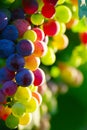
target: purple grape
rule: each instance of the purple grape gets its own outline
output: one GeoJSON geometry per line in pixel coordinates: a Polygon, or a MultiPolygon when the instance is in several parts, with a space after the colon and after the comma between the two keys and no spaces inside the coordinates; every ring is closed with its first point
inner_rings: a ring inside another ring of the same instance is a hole
{"type": "Polygon", "coordinates": [[[25,69],[26,68],[22,69],[18,72],[17,73],[15,77],[15,79],[18,85],[21,86],[26,87],[32,84],[34,80],[34,76],[31,70],[25,69]]]}
{"type": "Polygon", "coordinates": [[[23,57],[21,55],[17,54],[14,54],[9,57],[8,58],[6,62],[6,64],[7,68],[13,71],[17,71],[22,68],[24,67],[25,61],[23,57]]]}
{"type": "Polygon", "coordinates": [[[3,30],[1,35],[3,39],[13,40],[13,41],[17,39],[18,37],[18,31],[16,27],[17,26],[11,25],[9,25],[3,30]]]}
{"type": "Polygon", "coordinates": [[[15,72],[14,72],[10,70],[6,67],[4,67],[0,69],[0,83],[3,83],[7,81],[12,80],[15,76],[15,72]]]}
{"type": "Polygon", "coordinates": [[[8,81],[4,83],[2,87],[2,89],[3,93],[7,96],[12,96],[16,93],[18,85],[13,81],[8,81]]]}
{"type": "Polygon", "coordinates": [[[8,19],[5,13],[1,11],[0,12],[0,31],[1,31],[6,27],[8,23],[8,19]]]}
{"type": "Polygon", "coordinates": [[[0,41],[0,58],[7,58],[8,57],[15,52],[15,46],[14,42],[10,41],[12,40],[3,39],[1,40],[0,41]]]}
{"type": "Polygon", "coordinates": [[[32,42],[28,40],[23,40],[19,41],[19,42],[16,47],[17,51],[17,53],[23,56],[27,56],[32,54],[34,51],[34,46],[32,42]]]}
{"type": "Polygon", "coordinates": [[[3,103],[3,104],[6,103],[6,97],[3,92],[4,91],[0,90],[0,104],[3,103]]]}
{"type": "Polygon", "coordinates": [[[19,19],[24,19],[25,18],[23,9],[21,8],[16,8],[18,9],[12,10],[12,20],[19,19]]]}

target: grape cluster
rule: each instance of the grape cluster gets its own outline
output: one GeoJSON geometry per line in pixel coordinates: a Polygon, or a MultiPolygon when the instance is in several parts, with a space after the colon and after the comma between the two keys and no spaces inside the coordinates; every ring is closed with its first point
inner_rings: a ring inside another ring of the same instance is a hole
{"type": "MultiPolygon", "coordinates": [[[[44,72],[40,67],[40,62],[44,65],[48,66],[53,64],[56,60],[56,53],[58,50],[62,50],[66,48],[69,44],[69,40],[65,33],[66,29],[67,26],[68,29],[69,23],[72,19],[72,12],[68,6],[62,4],[66,1],[64,0],[5,0],[1,0],[0,3],[0,60],[3,62],[0,65],[0,114],[1,112],[0,118],[5,121],[7,127],[11,129],[13,129],[17,127],[22,125],[23,126],[30,124],[32,117],[33,114],[39,107],[42,101],[42,98],[40,93],[39,92],[40,86],[44,87],[43,85],[45,81],[45,76],[44,72]]],[[[62,78],[66,78],[65,74],[65,70],[62,78]]],[[[76,77],[73,82],[73,85],[76,79],[76,77]]],[[[71,67],[70,70],[67,74],[71,71],[71,67]]],[[[55,67],[53,68],[57,70],[55,67]]],[[[60,69],[62,71],[61,66],[60,69]]]]}

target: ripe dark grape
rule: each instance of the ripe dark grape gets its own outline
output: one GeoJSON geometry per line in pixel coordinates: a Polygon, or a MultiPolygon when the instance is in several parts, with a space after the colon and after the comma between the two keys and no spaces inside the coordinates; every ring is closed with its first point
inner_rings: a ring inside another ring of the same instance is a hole
{"type": "Polygon", "coordinates": [[[7,68],[8,67],[4,67],[0,69],[0,83],[2,83],[13,79],[15,75],[15,73],[7,68]]]}
{"type": "Polygon", "coordinates": [[[48,18],[52,18],[55,13],[55,9],[53,5],[48,3],[43,6],[41,11],[44,17],[48,18]]]}
{"type": "Polygon", "coordinates": [[[17,73],[15,77],[17,84],[21,86],[26,87],[32,84],[34,80],[34,76],[31,70],[26,69],[22,69],[18,72],[17,73]]]}
{"type": "Polygon", "coordinates": [[[13,41],[17,39],[18,37],[18,31],[16,27],[17,26],[11,25],[9,25],[3,30],[1,35],[3,39],[13,40],[13,41]]]}
{"type": "Polygon", "coordinates": [[[2,104],[6,103],[6,97],[2,90],[0,90],[0,105],[2,102],[2,104]]]}
{"type": "Polygon", "coordinates": [[[8,81],[4,83],[2,87],[2,89],[3,93],[7,96],[12,96],[16,93],[17,89],[17,84],[13,81],[8,81]]]}
{"type": "Polygon", "coordinates": [[[22,68],[23,68],[25,63],[24,59],[21,55],[17,54],[14,54],[9,57],[8,58],[6,62],[7,68],[13,71],[17,71],[22,68]]]}
{"type": "Polygon", "coordinates": [[[0,12],[0,31],[1,31],[6,27],[8,23],[8,19],[5,13],[1,11],[0,12]]]}
{"type": "Polygon", "coordinates": [[[32,41],[28,40],[23,40],[19,41],[16,47],[17,53],[23,56],[27,56],[32,54],[34,51],[34,43],[33,45],[32,41]]]}
{"type": "Polygon", "coordinates": [[[38,9],[38,4],[36,0],[22,0],[24,10],[26,14],[31,14],[35,13],[38,9]]]}
{"type": "Polygon", "coordinates": [[[14,42],[10,41],[12,40],[3,39],[1,40],[0,41],[0,58],[6,58],[13,54],[15,51],[15,46],[14,42]]]}

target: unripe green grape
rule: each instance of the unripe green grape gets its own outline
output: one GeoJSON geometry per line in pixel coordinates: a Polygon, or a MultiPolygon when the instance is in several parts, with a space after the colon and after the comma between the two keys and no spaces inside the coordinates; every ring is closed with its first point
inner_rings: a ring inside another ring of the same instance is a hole
{"type": "Polygon", "coordinates": [[[15,100],[20,101],[18,102],[22,102],[29,101],[31,99],[32,93],[31,95],[31,90],[27,87],[18,87],[17,91],[14,96],[15,100]]]}
{"type": "Polygon", "coordinates": [[[3,0],[1,1],[5,4],[10,4],[14,2],[16,0],[3,0]]]}
{"type": "Polygon", "coordinates": [[[58,0],[58,4],[63,4],[65,1],[66,0],[58,0]]]}
{"type": "Polygon", "coordinates": [[[70,20],[72,16],[72,12],[71,11],[67,6],[61,5],[62,6],[58,6],[56,9],[56,11],[55,18],[60,22],[68,23],[70,20]]]}
{"type": "Polygon", "coordinates": [[[59,34],[64,34],[66,30],[66,25],[63,23],[59,23],[60,25],[60,29],[59,34]]]}
{"type": "Polygon", "coordinates": [[[43,24],[44,20],[44,18],[41,13],[38,13],[31,15],[31,21],[33,24],[38,26],[39,25],[43,24]]]}
{"type": "Polygon", "coordinates": [[[41,59],[42,63],[45,65],[51,65],[55,62],[56,58],[55,54],[52,48],[50,47],[49,46],[46,54],[47,55],[44,55],[41,59]]]}
{"type": "Polygon", "coordinates": [[[19,123],[19,119],[11,114],[11,115],[8,116],[5,122],[6,126],[11,129],[13,129],[17,127],[19,123]]]}
{"type": "Polygon", "coordinates": [[[52,66],[50,72],[51,76],[54,78],[58,77],[60,73],[60,71],[58,67],[56,66],[52,66]]]}
{"type": "Polygon", "coordinates": [[[30,101],[25,103],[26,109],[27,112],[31,113],[35,111],[38,107],[38,102],[33,96],[30,101]]]}
{"type": "MultiPolygon", "coordinates": [[[[12,114],[17,117],[19,117],[23,116],[23,115],[26,111],[26,109],[24,105],[22,103],[16,102],[12,107],[12,114]]],[[[21,94],[21,96],[22,96],[22,95],[21,94]]]]}
{"type": "Polygon", "coordinates": [[[23,39],[30,40],[33,42],[35,42],[37,38],[36,32],[32,30],[28,30],[24,33],[23,38],[23,39]]]}

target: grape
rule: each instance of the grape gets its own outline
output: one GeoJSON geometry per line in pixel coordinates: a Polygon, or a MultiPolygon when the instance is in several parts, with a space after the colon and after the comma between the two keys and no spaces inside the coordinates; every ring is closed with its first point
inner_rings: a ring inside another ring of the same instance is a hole
{"type": "Polygon", "coordinates": [[[30,40],[33,42],[35,42],[37,38],[36,32],[32,30],[28,30],[24,33],[23,38],[23,39],[30,40]]]}
{"type": "Polygon", "coordinates": [[[6,67],[4,67],[0,69],[0,83],[2,83],[6,81],[11,80],[15,77],[15,72],[14,72],[10,70],[6,67]]]}
{"type": "Polygon", "coordinates": [[[17,127],[19,123],[19,119],[11,114],[12,115],[9,115],[5,122],[6,126],[11,129],[13,129],[17,127]]]}
{"type": "Polygon", "coordinates": [[[0,90],[0,104],[2,104],[6,103],[6,97],[2,90],[0,90]]]}
{"type": "Polygon", "coordinates": [[[86,45],[87,43],[87,32],[82,32],[84,33],[80,33],[79,37],[80,35],[80,38],[81,42],[86,45]]]}
{"type": "Polygon", "coordinates": [[[63,35],[57,35],[52,38],[54,38],[54,42],[53,40],[52,44],[55,49],[62,50],[64,49],[68,46],[69,42],[68,37],[66,35],[62,34],[63,35]]]}
{"type": "Polygon", "coordinates": [[[35,55],[37,57],[41,57],[45,55],[47,51],[47,45],[43,43],[45,42],[40,41],[36,41],[35,43],[34,41],[34,45],[35,49],[33,55],[35,55]]]}
{"type": "Polygon", "coordinates": [[[14,42],[10,41],[12,40],[3,39],[1,40],[0,41],[0,58],[6,58],[13,54],[15,51],[15,46],[14,42]],[[7,48],[7,46],[8,46],[8,47],[7,48]]]}
{"type": "Polygon", "coordinates": [[[32,114],[30,113],[26,113],[21,117],[19,119],[19,124],[22,125],[26,125],[31,123],[32,118],[32,114]]]}
{"type": "Polygon", "coordinates": [[[23,20],[25,18],[23,9],[21,8],[17,8],[13,10],[12,11],[12,15],[11,19],[14,20],[18,19],[16,20],[20,19],[23,20]]]}
{"type": "Polygon", "coordinates": [[[25,102],[30,100],[32,95],[31,96],[31,92],[29,88],[25,87],[23,87],[19,86],[14,96],[15,100],[19,101],[20,102],[25,102]]]}
{"type": "Polygon", "coordinates": [[[20,40],[17,45],[16,47],[17,53],[23,56],[27,56],[32,54],[34,51],[34,47],[33,43],[29,40],[20,40]]]}
{"type": "Polygon", "coordinates": [[[54,20],[50,20],[46,22],[43,24],[43,29],[45,34],[49,36],[53,36],[57,34],[59,32],[60,28],[60,26],[58,22],[54,20]]]}
{"type": "Polygon", "coordinates": [[[22,4],[25,12],[27,14],[31,14],[35,13],[38,9],[38,2],[35,0],[30,1],[32,0],[22,0],[22,4]]]}
{"type": "Polygon", "coordinates": [[[36,32],[37,36],[36,42],[38,40],[39,41],[43,41],[45,36],[43,30],[37,27],[32,29],[36,32]]]}
{"type": "Polygon", "coordinates": [[[13,71],[17,71],[22,68],[23,68],[25,63],[24,59],[21,55],[17,54],[12,54],[14,55],[9,56],[6,62],[7,67],[8,69],[13,71]]]}
{"type": "Polygon", "coordinates": [[[31,113],[35,111],[36,111],[36,110],[38,107],[38,102],[33,96],[30,101],[25,103],[26,109],[27,112],[31,113]]]}
{"type": "Polygon", "coordinates": [[[55,62],[56,58],[55,54],[52,48],[48,47],[48,49],[46,55],[41,58],[42,63],[45,65],[51,65],[55,62]]]}
{"type": "Polygon", "coordinates": [[[0,11],[0,31],[1,31],[7,26],[8,22],[8,18],[4,12],[0,11]]]}
{"type": "Polygon", "coordinates": [[[26,69],[22,69],[18,72],[17,73],[15,77],[15,79],[18,85],[21,86],[26,87],[32,84],[34,80],[34,76],[31,70],[26,69]]]}
{"type": "Polygon", "coordinates": [[[40,63],[40,58],[38,57],[33,56],[35,55],[32,55],[25,57],[25,68],[29,69],[33,71],[37,69],[39,67],[40,63]]]}
{"type": "Polygon", "coordinates": [[[31,21],[33,24],[38,26],[39,25],[43,24],[44,22],[44,18],[41,13],[34,13],[36,14],[32,14],[30,20],[31,18],[31,21]]]}
{"type": "Polygon", "coordinates": [[[52,18],[54,16],[55,12],[55,8],[52,4],[48,3],[47,4],[43,4],[45,5],[43,6],[41,12],[44,17],[48,18],[52,18]]]}
{"type": "Polygon", "coordinates": [[[58,3],[56,2],[61,0],[44,0],[43,1],[45,4],[49,3],[55,5],[58,3]]]}
{"type": "Polygon", "coordinates": [[[59,67],[54,66],[52,67],[51,68],[50,73],[53,78],[55,78],[59,76],[60,72],[61,71],[57,68],[59,67]]]}
{"type": "Polygon", "coordinates": [[[42,85],[45,81],[45,75],[43,70],[39,68],[37,69],[34,71],[33,70],[34,78],[34,85],[37,86],[42,85]]]}
{"type": "Polygon", "coordinates": [[[31,27],[28,21],[24,19],[18,19],[13,22],[14,24],[17,28],[19,33],[19,37],[22,37],[25,32],[29,29],[31,29],[31,27]],[[20,28],[20,26],[21,26],[21,27],[20,28]]]}
{"type": "Polygon", "coordinates": [[[2,87],[3,93],[7,96],[12,96],[16,93],[17,89],[17,84],[13,81],[8,81],[4,83],[2,87]]]}
{"type": "Polygon", "coordinates": [[[3,30],[1,35],[3,39],[14,40],[16,40],[18,37],[18,32],[17,28],[13,25],[9,25],[3,30]]]}
{"type": "Polygon", "coordinates": [[[66,0],[58,0],[58,4],[63,4],[65,1],[66,0]]]}
{"type": "Polygon", "coordinates": [[[1,8],[0,11],[4,12],[6,15],[8,19],[8,22],[11,18],[11,13],[8,9],[4,8],[1,8]]]}
{"type": "Polygon", "coordinates": [[[11,113],[11,107],[10,109],[7,105],[6,107],[2,106],[1,110],[0,113],[1,111],[0,115],[2,120],[6,120],[7,118],[11,113]]]}
{"type": "Polygon", "coordinates": [[[42,99],[41,95],[37,92],[32,92],[32,96],[36,98],[37,100],[39,105],[41,105],[42,101],[42,99]]]}
{"type": "Polygon", "coordinates": [[[14,2],[16,0],[4,0],[3,2],[3,0],[1,1],[5,4],[10,4],[14,2]]]}
{"type": "Polygon", "coordinates": [[[66,30],[66,25],[63,23],[59,23],[60,25],[60,31],[58,33],[60,34],[64,34],[66,30]]]}
{"type": "Polygon", "coordinates": [[[61,22],[67,23],[71,20],[72,14],[70,9],[64,5],[60,5],[62,6],[58,6],[56,9],[56,13],[55,16],[58,21],[61,22]]]}
{"type": "Polygon", "coordinates": [[[14,103],[14,105],[12,107],[12,114],[17,117],[19,117],[23,116],[23,115],[26,111],[26,107],[21,103],[19,102],[18,102],[14,103]]]}

